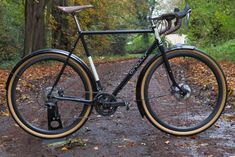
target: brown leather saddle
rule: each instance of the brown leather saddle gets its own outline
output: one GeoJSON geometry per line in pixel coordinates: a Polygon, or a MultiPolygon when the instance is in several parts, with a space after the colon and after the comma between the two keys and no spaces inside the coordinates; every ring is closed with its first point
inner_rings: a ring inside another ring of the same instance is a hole
{"type": "Polygon", "coordinates": [[[93,8],[95,7],[92,5],[83,5],[81,6],[70,6],[66,7],[62,6],[58,6],[59,9],[66,13],[73,13],[81,11],[86,9],[93,8]]]}

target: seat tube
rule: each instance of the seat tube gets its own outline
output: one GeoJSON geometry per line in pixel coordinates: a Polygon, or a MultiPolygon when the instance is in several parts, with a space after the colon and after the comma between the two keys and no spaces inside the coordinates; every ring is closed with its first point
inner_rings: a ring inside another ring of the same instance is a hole
{"type": "Polygon", "coordinates": [[[81,40],[86,54],[88,58],[89,63],[94,77],[97,85],[97,88],[99,91],[103,89],[102,88],[100,80],[95,66],[91,55],[90,54],[88,50],[88,48],[83,35],[82,34],[81,40]]]}
{"type": "Polygon", "coordinates": [[[88,58],[89,63],[94,77],[97,85],[97,88],[99,91],[103,89],[102,88],[98,74],[91,55],[89,52],[87,44],[85,40],[84,35],[82,32],[80,24],[78,19],[76,15],[75,14],[73,15],[77,26],[79,36],[80,34],[81,36],[81,38],[82,44],[84,48],[86,55],[88,58]]]}

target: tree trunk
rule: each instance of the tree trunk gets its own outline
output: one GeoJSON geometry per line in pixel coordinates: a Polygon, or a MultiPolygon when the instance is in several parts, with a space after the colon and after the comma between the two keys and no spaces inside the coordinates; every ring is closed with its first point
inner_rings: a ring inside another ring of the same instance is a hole
{"type": "Polygon", "coordinates": [[[24,52],[23,56],[25,56],[31,53],[36,50],[43,48],[46,46],[45,30],[44,13],[45,8],[47,1],[45,0],[26,0],[25,3],[25,35],[24,48],[24,52]]]}
{"type": "Polygon", "coordinates": [[[54,18],[56,22],[55,30],[54,28],[52,31],[52,46],[58,48],[62,49],[69,50],[69,42],[68,37],[69,31],[68,20],[61,15],[61,12],[54,6],[65,6],[67,5],[67,1],[65,0],[53,0],[52,9],[52,15],[54,18]]]}

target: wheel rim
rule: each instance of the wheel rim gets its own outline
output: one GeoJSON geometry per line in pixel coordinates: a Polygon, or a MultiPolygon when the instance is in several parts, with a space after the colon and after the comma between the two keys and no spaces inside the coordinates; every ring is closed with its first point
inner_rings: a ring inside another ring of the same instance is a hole
{"type": "MultiPolygon", "coordinates": [[[[190,94],[190,98],[180,100],[174,100],[174,102],[169,103],[172,99],[176,99],[176,96],[169,91],[165,90],[166,89],[170,89],[170,86],[168,84],[168,88],[166,88],[166,81],[169,82],[166,78],[167,74],[165,72],[165,67],[158,64],[153,69],[159,68],[158,72],[151,71],[151,77],[148,77],[145,84],[145,93],[149,92],[154,91],[154,93],[145,94],[145,100],[146,104],[143,102],[144,106],[146,113],[147,111],[147,116],[153,124],[157,126],[161,129],[170,133],[175,134],[179,134],[184,135],[187,131],[190,135],[203,130],[199,129],[204,126],[209,127],[213,123],[209,122],[213,119],[213,122],[216,121],[212,118],[218,117],[218,112],[222,113],[221,104],[225,105],[220,101],[224,101],[224,96],[222,93],[223,87],[218,85],[219,80],[215,79],[210,81],[214,83],[218,90],[218,93],[214,92],[217,96],[219,95],[221,96],[214,99],[214,101],[210,100],[211,104],[217,104],[213,106],[213,110],[209,109],[206,110],[205,106],[197,109],[197,110],[201,110],[196,112],[195,106],[194,109],[194,114],[192,114],[192,100],[189,99],[194,97],[194,104],[196,100],[194,96],[199,94],[197,93],[198,89],[195,92],[195,84],[194,86],[186,80],[180,82],[178,77],[177,83],[181,84],[185,84],[193,90],[190,94]],[[184,101],[190,102],[190,108],[188,107],[182,109],[185,102],[184,101]],[[182,104],[173,106],[175,107],[169,106],[173,104],[182,104]],[[165,84],[165,85],[161,86],[159,84],[165,84]],[[151,98],[151,95],[155,97],[155,98],[151,98]],[[154,78],[155,76],[155,85],[154,83],[154,78]],[[186,117],[188,122],[186,124],[186,117]],[[150,82],[150,78],[153,80],[150,82]],[[159,94],[163,92],[165,94],[159,94]],[[158,101],[156,98],[158,96],[158,101]],[[182,126],[182,121],[184,123],[182,126]],[[210,125],[206,125],[210,123],[210,125]]],[[[177,65],[183,64],[183,60],[176,60],[171,62],[173,69],[172,68],[174,74],[181,76],[179,69],[183,71],[185,70],[176,66],[177,65]],[[178,73],[176,71],[178,68],[178,73]]],[[[189,64],[185,64],[188,72],[193,64],[190,60],[189,64]]],[[[204,66],[193,66],[195,67],[191,73],[196,73],[196,68],[200,68],[205,67],[206,63],[204,66]]],[[[209,94],[207,91],[207,96],[200,96],[202,97],[211,98],[208,96],[212,96],[213,92],[209,94]]],[[[201,102],[205,101],[205,100],[197,98],[197,101],[202,101],[198,104],[204,104],[201,102]]],[[[187,60],[190,56],[196,57],[193,54],[186,56],[187,60]]],[[[201,80],[197,81],[193,81],[199,84],[201,80]]],[[[178,53],[178,57],[179,56],[185,53],[178,53]]],[[[203,72],[206,72],[205,68],[203,68],[203,72]]],[[[194,80],[198,75],[194,75],[194,80]]],[[[208,91],[212,86],[207,89],[208,91]]]]}
{"type": "MultiPolygon", "coordinates": [[[[19,125],[28,132],[36,136],[50,138],[56,138],[61,136],[65,136],[75,131],[83,125],[89,115],[91,110],[91,106],[85,106],[82,104],[78,105],[78,103],[70,102],[58,102],[58,107],[60,111],[62,121],[64,128],[56,130],[48,130],[47,115],[47,110],[43,103],[43,93],[42,91],[51,86],[51,83],[53,79],[52,75],[56,76],[59,71],[50,71],[54,68],[59,69],[63,64],[64,58],[60,56],[54,56],[54,60],[50,62],[48,61],[53,59],[53,56],[45,55],[42,57],[36,57],[31,63],[30,61],[22,67],[19,68],[22,69],[16,73],[18,73],[13,82],[11,91],[12,89],[12,103],[9,103],[10,109],[14,118],[19,125]],[[43,69],[39,76],[32,75],[33,72],[41,71],[43,69]],[[39,64],[37,63],[42,60],[46,60],[46,64],[41,63],[39,64]],[[40,82],[43,81],[43,84],[38,84],[35,82],[40,82]],[[32,68],[27,68],[30,64],[32,68]],[[54,136],[48,136],[46,135],[56,135],[54,136]],[[14,96],[17,99],[13,100],[14,96]],[[30,110],[33,111],[26,112],[30,110]]],[[[65,73],[63,74],[62,78],[59,83],[59,88],[64,88],[64,94],[68,96],[79,96],[84,98],[89,99],[92,94],[91,93],[91,87],[87,79],[78,76],[80,75],[84,75],[84,71],[73,71],[77,68],[75,64],[71,61],[70,67],[66,67],[65,73]],[[66,86],[70,88],[69,91],[66,86]],[[84,92],[89,90],[90,92],[84,92]]]]}

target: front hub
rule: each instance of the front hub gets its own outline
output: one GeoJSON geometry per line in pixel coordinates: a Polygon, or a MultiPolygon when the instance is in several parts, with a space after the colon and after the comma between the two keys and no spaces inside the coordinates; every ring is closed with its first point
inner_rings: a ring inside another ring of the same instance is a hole
{"type": "Polygon", "coordinates": [[[173,87],[172,92],[175,97],[179,100],[185,100],[189,98],[190,98],[192,90],[191,92],[191,90],[190,86],[184,83],[182,83],[178,85],[180,86],[178,87],[173,87]]]}

